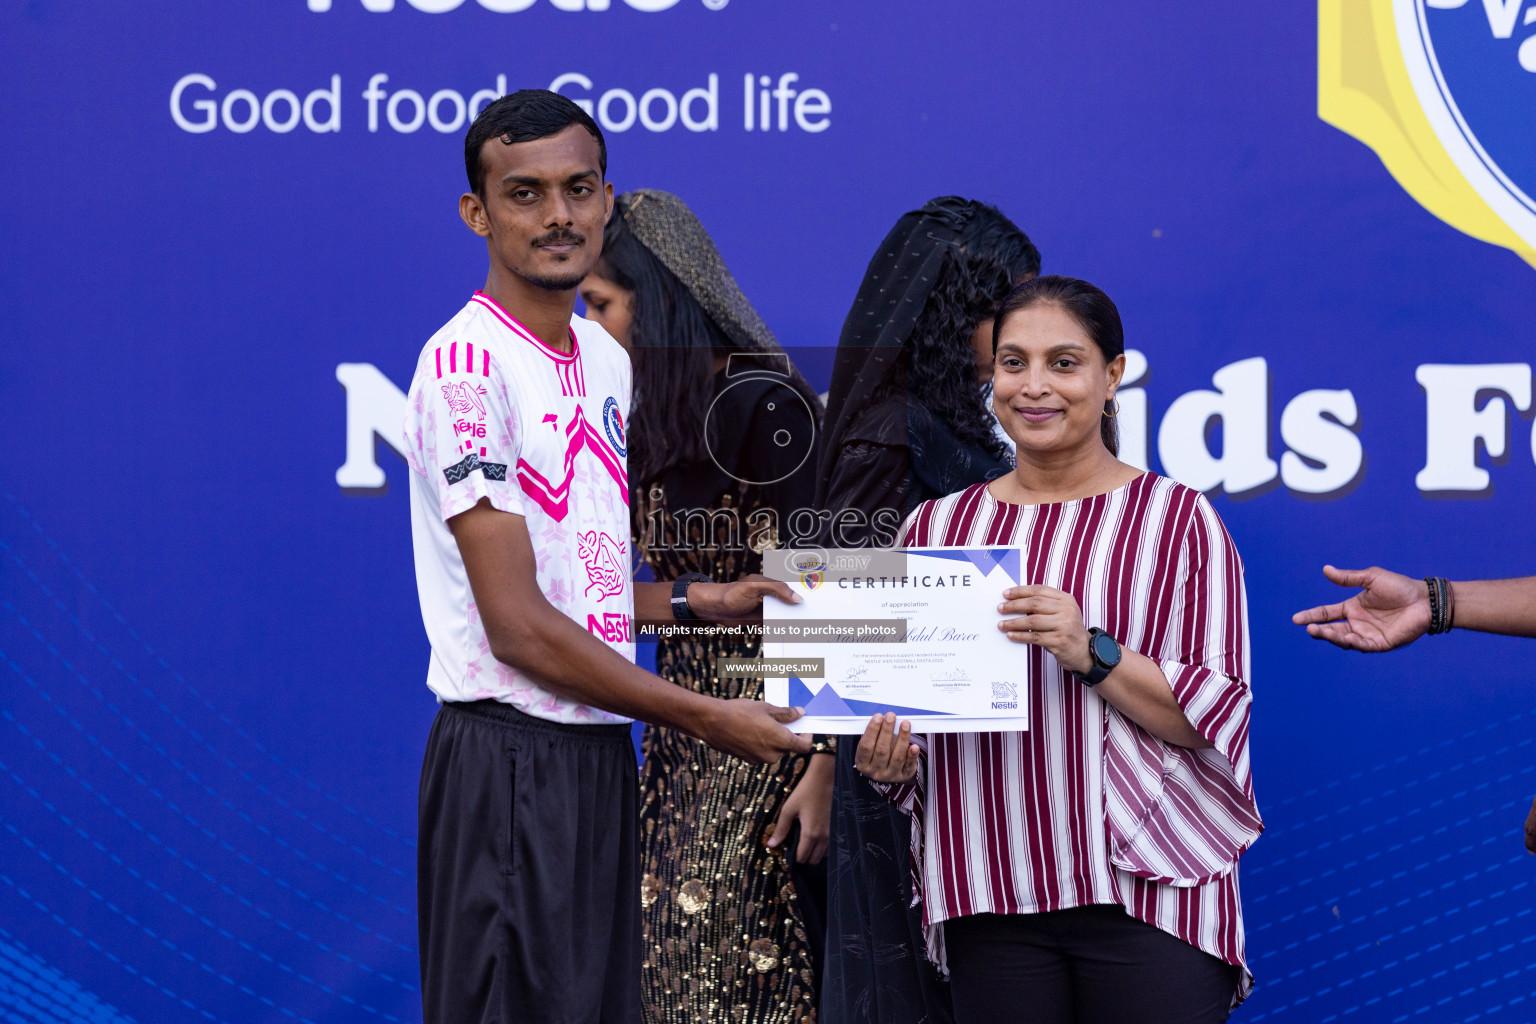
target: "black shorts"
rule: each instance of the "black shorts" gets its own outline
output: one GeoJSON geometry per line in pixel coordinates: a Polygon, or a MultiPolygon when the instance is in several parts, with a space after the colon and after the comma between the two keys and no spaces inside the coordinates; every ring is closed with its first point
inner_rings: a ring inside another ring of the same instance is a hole
{"type": "Polygon", "coordinates": [[[425,753],[419,793],[418,900],[423,1007],[425,1024],[632,1024],[640,1019],[641,936],[636,762],[628,725],[565,725],[539,720],[495,701],[444,704],[434,722],[425,753]]]}

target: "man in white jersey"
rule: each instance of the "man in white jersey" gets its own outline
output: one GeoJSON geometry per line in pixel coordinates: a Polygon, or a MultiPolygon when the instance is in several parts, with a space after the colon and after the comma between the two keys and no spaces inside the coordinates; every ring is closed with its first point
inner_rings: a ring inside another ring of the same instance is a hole
{"type": "Polygon", "coordinates": [[[548,90],[524,90],[493,102],[471,125],[464,148],[471,191],[460,198],[461,218],[488,243],[487,285],[425,345],[409,390],[405,425],[418,593],[432,650],[427,684],[443,703],[428,740],[419,792],[418,897],[424,1013],[426,1024],[615,1024],[639,1021],[641,951],[635,760],[627,726],[633,717],[683,730],[728,753],[760,762],[807,750],[811,741],[784,728],[800,711],[710,698],[667,683],[633,664],[635,622],[695,618],[734,621],[759,613],[764,593],[792,599],[787,587],[761,578],[729,584],[685,579],[672,584],[632,584],[626,430],[632,386],[628,356],[602,328],[573,314],[577,285],[596,262],[612,200],[601,130],[578,105],[548,90]]]}

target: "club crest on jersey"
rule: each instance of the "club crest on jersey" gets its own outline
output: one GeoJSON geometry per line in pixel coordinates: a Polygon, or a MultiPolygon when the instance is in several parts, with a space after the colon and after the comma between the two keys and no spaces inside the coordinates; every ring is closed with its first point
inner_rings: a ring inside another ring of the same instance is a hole
{"type": "Polygon", "coordinates": [[[602,418],[607,439],[619,456],[623,457],[627,456],[627,449],[624,425],[616,399],[611,396],[605,400],[602,418]]]}
{"type": "Polygon", "coordinates": [[[1426,210],[1468,235],[1511,249],[1536,266],[1536,140],[1524,115],[1536,101],[1536,8],[1525,9],[1524,0],[1319,0],[1319,116],[1372,148],[1393,176],[1426,210]]]}

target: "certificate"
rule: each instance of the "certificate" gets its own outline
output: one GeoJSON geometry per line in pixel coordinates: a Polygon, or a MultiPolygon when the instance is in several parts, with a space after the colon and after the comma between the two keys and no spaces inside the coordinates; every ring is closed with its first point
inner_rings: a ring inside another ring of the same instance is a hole
{"type": "Polygon", "coordinates": [[[1020,584],[1021,549],[943,547],[892,551],[775,552],[764,571],[788,583],[803,600],[794,606],[768,598],[763,611],[764,698],[775,705],[804,707],[806,715],[789,726],[798,733],[862,734],[872,714],[894,712],[920,732],[1020,731],[1027,728],[1027,652],[996,628],[1004,589],[1020,584]]]}

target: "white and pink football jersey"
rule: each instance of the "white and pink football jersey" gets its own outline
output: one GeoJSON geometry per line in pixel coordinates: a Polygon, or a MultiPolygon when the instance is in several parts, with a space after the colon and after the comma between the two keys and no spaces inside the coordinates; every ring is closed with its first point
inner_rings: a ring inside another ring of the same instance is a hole
{"type": "Polygon", "coordinates": [[[478,294],[428,342],[421,355],[408,393],[404,434],[411,474],[412,534],[420,605],[432,650],[427,684],[442,702],[495,699],[541,719],[565,723],[624,723],[629,719],[554,695],[492,655],[459,551],[446,521],[485,499],[496,508],[525,518],[536,556],[538,585],[550,603],[632,662],[634,641],[625,427],[632,393],[629,356],[599,325],[575,316],[571,321],[572,352],[568,355],[549,348],[486,294],[478,294]]]}

